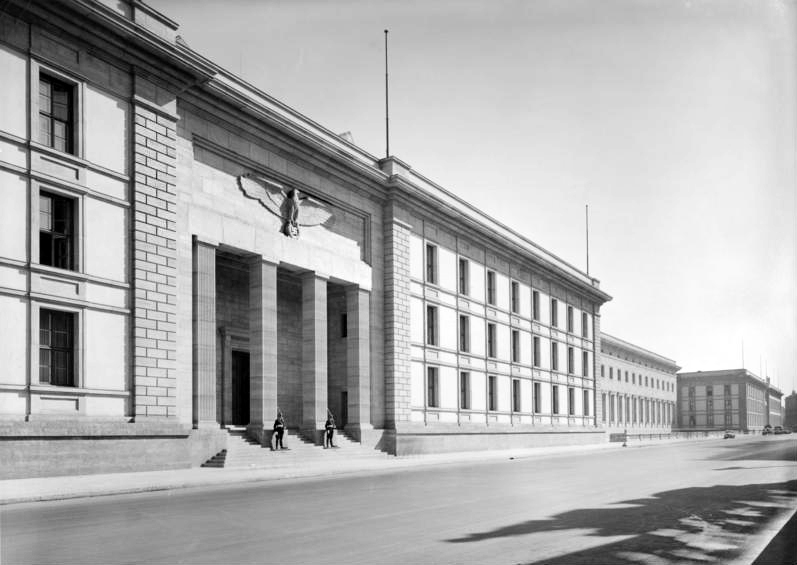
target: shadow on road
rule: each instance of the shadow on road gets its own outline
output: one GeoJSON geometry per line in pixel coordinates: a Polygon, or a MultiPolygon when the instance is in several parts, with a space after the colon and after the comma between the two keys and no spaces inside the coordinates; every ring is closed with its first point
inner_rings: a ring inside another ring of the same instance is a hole
{"type": "Polygon", "coordinates": [[[788,461],[793,462],[797,461],[797,441],[768,441],[764,440],[757,444],[752,444],[749,442],[740,443],[736,444],[731,442],[723,446],[721,451],[710,457],[711,460],[723,460],[732,461],[749,460],[772,461],[788,461]]]}
{"type": "Polygon", "coordinates": [[[649,498],[621,501],[618,508],[581,509],[565,512],[544,520],[532,520],[489,531],[474,533],[448,541],[454,543],[465,543],[560,530],[592,529],[589,536],[602,537],[629,536],[625,539],[535,562],[555,565],[609,563],[618,564],[692,562],[727,562],[740,556],[748,544],[749,536],[758,532],[774,517],[797,505],[797,480],[770,484],[720,485],[704,488],[686,488],[658,493],[649,498]]]}

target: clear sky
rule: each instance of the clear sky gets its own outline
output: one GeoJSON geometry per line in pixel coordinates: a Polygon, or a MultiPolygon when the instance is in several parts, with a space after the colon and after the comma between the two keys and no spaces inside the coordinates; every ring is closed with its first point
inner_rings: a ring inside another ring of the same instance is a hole
{"type": "Polygon", "coordinates": [[[384,28],[389,28],[391,152],[431,179],[576,266],[585,269],[585,203],[590,210],[590,272],[614,299],[602,308],[602,328],[606,332],[674,359],[685,370],[736,369],[743,364],[759,376],[766,372],[786,394],[797,387],[797,209],[795,200],[797,143],[797,5],[794,0],[414,0],[227,0],[223,1],[149,0],[150,4],[178,22],[181,36],[197,51],[336,133],[350,131],[356,143],[376,156],[384,156],[384,28]]]}

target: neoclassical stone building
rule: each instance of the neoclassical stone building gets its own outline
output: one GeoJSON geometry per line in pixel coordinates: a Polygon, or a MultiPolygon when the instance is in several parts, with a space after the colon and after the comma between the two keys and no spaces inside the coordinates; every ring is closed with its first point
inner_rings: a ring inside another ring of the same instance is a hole
{"type": "Polygon", "coordinates": [[[592,278],[438,186],[395,157],[376,158],[197,54],[176,36],[177,24],[138,0],[10,1],[0,15],[0,310],[3,338],[0,342],[0,468],[4,477],[195,466],[225,447],[228,426],[245,426],[249,436],[267,444],[277,411],[284,413],[288,427],[316,442],[329,410],[347,434],[363,446],[399,453],[602,441],[600,380],[595,378],[600,348],[600,306],[610,298],[592,278]]]}
{"type": "Polygon", "coordinates": [[[601,337],[600,386],[601,422],[610,432],[632,434],[665,433],[672,431],[676,415],[676,375],[680,367],[671,359],[607,334],[603,333],[601,337]]]}

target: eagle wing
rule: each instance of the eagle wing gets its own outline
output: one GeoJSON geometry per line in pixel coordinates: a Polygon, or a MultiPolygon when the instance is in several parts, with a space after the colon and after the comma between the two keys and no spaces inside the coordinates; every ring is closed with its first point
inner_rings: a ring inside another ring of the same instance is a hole
{"type": "Polygon", "coordinates": [[[323,224],[329,228],[334,222],[334,216],[331,209],[331,206],[314,198],[305,196],[300,198],[301,206],[300,204],[299,223],[300,226],[309,227],[323,224]]]}
{"type": "Polygon", "coordinates": [[[240,190],[249,198],[259,201],[261,205],[276,216],[282,219],[282,214],[281,210],[286,198],[282,185],[261,177],[258,177],[250,174],[242,175],[237,178],[240,190]]]}

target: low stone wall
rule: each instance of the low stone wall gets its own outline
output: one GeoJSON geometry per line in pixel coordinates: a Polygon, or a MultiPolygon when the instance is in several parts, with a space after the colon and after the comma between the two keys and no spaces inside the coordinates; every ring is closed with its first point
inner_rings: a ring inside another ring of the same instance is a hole
{"type": "Polygon", "coordinates": [[[198,466],[226,446],[226,433],[222,430],[194,430],[180,424],[149,422],[137,423],[117,422],[39,421],[35,422],[17,422],[0,424],[0,479],[9,479],[174,469],[198,466]]]}
{"type": "Polygon", "coordinates": [[[397,430],[393,439],[394,446],[392,452],[399,456],[407,455],[486,450],[520,449],[553,446],[586,445],[602,443],[606,441],[605,431],[598,429],[575,430],[514,428],[510,426],[493,426],[487,428],[449,430],[444,427],[422,427],[406,426],[397,430]]]}

